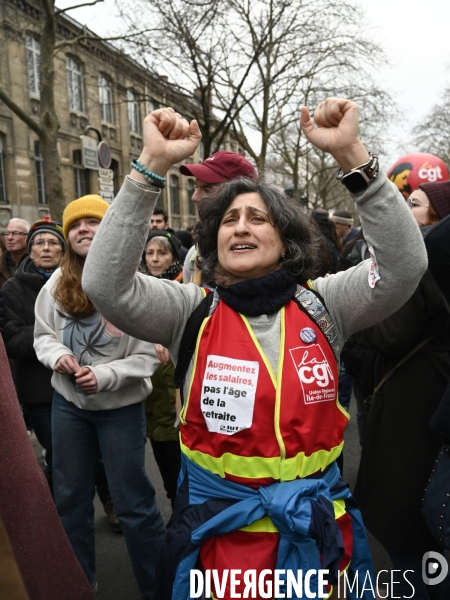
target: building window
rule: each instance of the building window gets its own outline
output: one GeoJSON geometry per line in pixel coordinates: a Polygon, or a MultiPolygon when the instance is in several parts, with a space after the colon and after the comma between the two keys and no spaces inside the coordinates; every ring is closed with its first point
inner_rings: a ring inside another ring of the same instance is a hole
{"type": "Polygon", "coordinates": [[[99,98],[101,118],[102,121],[112,124],[113,122],[113,109],[112,88],[112,84],[111,80],[104,75],[99,74],[99,98]]]}
{"type": "Polygon", "coordinates": [[[76,59],[68,55],[66,61],[67,79],[68,87],[69,109],[84,112],[84,104],[83,81],[82,66],[76,59]]]}
{"type": "Polygon", "coordinates": [[[7,203],[6,190],[5,179],[4,156],[4,143],[3,136],[0,135],[0,203],[7,203]]]}
{"type": "Polygon", "coordinates": [[[75,197],[79,198],[86,195],[90,193],[90,185],[89,170],[84,168],[82,164],[82,157],[81,150],[75,150],[73,153],[74,182],[75,193],[75,197]]]}
{"type": "Polygon", "coordinates": [[[196,215],[195,203],[192,200],[192,196],[195,190],[195,184],[193,179],[188,179],[187,182],[187,190],[189,203],[188,207],[189,215],[194,216],[196,215]]]}
{"type": "Polygon", "coordinates": [[[141,130],[141,127],[139,111],[139,104],[137,94],[131,90],[127,91],[128,110],[130,129],[131,133],[140,134],[141,130]]]}
{"type": "Polygon", "coordinates": [[[198,147],[198,157],[200,162],[202,162],[204,159],[204,146],[202,141],[201,141],[198,147]]]}
{"type": "Polygon", "coordinates": [[[147,100],[147,104],[146,109],[148,115],[159,108],[158,103],[153,100],[149,100],[148,102],[147,100]]]}
{"type": "Polygon", "coordinates": [[[39,141],[35,141],[34,146],[35,156],[36,180],[37,184],[38,200],[38,204],[42,205],[44,204],[48,204],[47,196],[45,187],[44,166],[44,161],[41,152],[40,145],[39,141]]]}
{"type": "Polygon", "coordinates": [[[119,188],[120,190],[119,179],[119,164],[117,160],[113,159],[112,158],[110,168],[113,172],[114,195],[115,196],[117,195],[119,188]]]}
{"type": "Polygon", "coordinates": [[[40,96],[40,42],[33,37],[28,35],[26,37],[26,43],[27,65],[28,71],[29,91],[31,95],[38,97],[40,96]]]}
{"type": "Polygon", "coordinates": [[[170,175],[170,197],[171,215],[180,215],[179,189],[179,178],[175,175],[170,175]]]}

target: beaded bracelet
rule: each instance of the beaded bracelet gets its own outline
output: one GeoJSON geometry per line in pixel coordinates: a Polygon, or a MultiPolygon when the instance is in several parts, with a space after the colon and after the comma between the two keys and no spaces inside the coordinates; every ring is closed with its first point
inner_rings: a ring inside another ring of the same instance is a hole
{"type": "Polygon", "coordinates": [[[145,165],[140,161],[133,159],[131,163],[131,167],[135,169],[143,175],[146,180],[151,184],[161,189],[165,188],[166,178],[158,175],[146,169],[145,165]]]}

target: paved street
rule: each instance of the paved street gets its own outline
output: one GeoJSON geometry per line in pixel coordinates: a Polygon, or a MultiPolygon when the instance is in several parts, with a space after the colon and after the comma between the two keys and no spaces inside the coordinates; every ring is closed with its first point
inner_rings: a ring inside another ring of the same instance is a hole
{"type": "MultiPolygon", "coordinates": [[[[113,533],[109,528],[107,520],[100,502],[96,499],[95,505],[96,511],[96,528],[97,568],[99,589],[98,600],[142,600],[133,575],[124,540],[122,535],[113,533]]],[[[346,430],[346,444],[344,452],[344,477],[353,488],[356,477],[360,452],[357,435],[354,398],[352,399],[351,412],[353,417],[346,430]]],[[[165,495],[160,475],[152,454],[151,446],[147,443],[146,450],[146,465],[147,471],[156,488],[157,500],[165,523],[170,517],[171,511],[170,504],[165,495]]],[[[389,559],[382,547],[373,538],[369,538],[376,572],[382,569],[390,569],[389,559]]],[[[40,446],[34,440],[34,448],[37,457],[42,460],[40,446]]]]}

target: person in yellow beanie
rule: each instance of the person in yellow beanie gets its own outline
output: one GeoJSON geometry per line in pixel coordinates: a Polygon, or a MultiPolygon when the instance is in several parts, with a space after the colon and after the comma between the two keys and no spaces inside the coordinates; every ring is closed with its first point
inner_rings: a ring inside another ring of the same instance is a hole
{"type": "Polygon", "coordinates": [[[69,231],[73,222],[88,215],[100,222],[105,214],[109,207],[109,204],[98,195],[89,194],[73,201],[68,205],[66,207],[63,214],[63,228],[64,236],[67,240],[69,231]]]}
{"type": "Polygon", "coordinates": [[[80,285],[86,257],[100,223],[110,205],[97,196],[90,194],[70,203],[63,213],[63,232],[68,246],[60,267],[41,290],[36,302],[35,350],[39,360],[53,371],[52,384],[55,391],[52,410],[54,491],[57,510],[76,555],[93,588],[96,590],[94,513],[93,502],[99,451],[102,455],[113,503],[123,532],[138,585],[144,598],[150,598],[153,591],[155,563],[166,532],[155,498],[155,491],[144,469],[145,417],[142,402],[152,390],[150,377],[159,366],[153,344],[128,336],[108,322],[97,310],[80,285]]]}

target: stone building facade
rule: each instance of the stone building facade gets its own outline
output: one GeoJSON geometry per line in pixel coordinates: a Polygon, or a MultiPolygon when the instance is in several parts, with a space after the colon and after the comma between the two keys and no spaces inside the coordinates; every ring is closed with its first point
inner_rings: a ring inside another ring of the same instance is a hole
{"type": "MultiPolygon", "coordinates": [[[[190,120],[195,111],[196,96],[189,97],[167,79],[150,73],[111,45],[93,37],[85,42],[62,47],[54,57],[56,110],[61,125],[58,145],[64,189],[67,202],[86,194],[99,192],[98,171],[83,168],[81,153],[81,136],[88,126],[88,135],[95,137],[95,128],[110,147],[112,159],[111,168],[114,173],[114,193],[118,190],[130,168],[131,159],[139,157],[142,146],[142,122],[146,114],[159,107],[171,106],[190,120]]],[[[20,217],[32,222],[48,213],[41,152],[37,135],[0,100],[0,227],[4,228],[11,217],[20,217]]],[[[0,0],[0,85],[18,106],[37,119],[39,114],[39,74],[40,34],[43,22],[41,4],[33,0],[0,0]]],[[[175,229],[183,229],[196,222],[195,208],[190,198],[194,190],[194,179],[181,176],[175,166],[167,176],[168,182],[159,202],[168,212],[171,226],[175,229]]],[[[82,32],[83,26],[64,14],[58,18],[57,39],[70,41],[82,32]]],[[[196,155],[185,162],[198,162],[203,160],[201,144],[196,155]]],[[[236,144],[226,144],[226,149],[239,150],[236,144]]]]}

